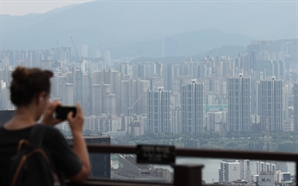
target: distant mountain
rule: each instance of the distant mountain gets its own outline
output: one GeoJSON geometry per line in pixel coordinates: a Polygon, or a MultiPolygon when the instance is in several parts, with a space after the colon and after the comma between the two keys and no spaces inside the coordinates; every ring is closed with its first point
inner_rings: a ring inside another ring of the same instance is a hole
{"type": "Polygon", "coordinates": [[[233,46],[225,46],[218,48],[209,50],[209,51],[201,53],[192,57],[195,60],[200,60],[207,56],[207,55],[212,56],[229,56],[233,58],[238,56],[240,54],[247,54],[247,47],[235,45],[231,45],[233,46]]]}
{"type": "Polygon", "coordinates": [[[200,53],[196,55],[185,57],[187,56],[181,57],[175,57],[159,58],[141,57],[133,60],[132,63],[147,62],[154,62],[171,63],[177,63],[182,62],[189,59],[191,56],[193,60],[198,61],[202,60],[203,59],[208,55],[213,56],[229,56],[233,58],[238,56],[240,54],[246,54],[247,52],[247,47],[239,46],[231,45],[233,46],[224,46],[219,48],[208,50],[210,51],[200,53]]]}
{"type": "MultiPolygon", "coordinates": [[[[225,33],[214,29],[203,29],[205,30],[195,31],[174,35],[172,37],[178,38],[178,47],[179,52],[176,57],[183,56],[191,56],[205,52],[210,50],[214,48],[218,48],[222,46],[229,45],[239,45],[246,46],[250,43],[253,38],[241,35],[225,33]]],[[[162,37],[159,39],[151,40],[129,45],[120,46],[120,47],[113,48],[112,52],[119,55],[118,57],[122,56],[126,54],[130,54],[132,56],[155,57],[162,57],[162,37]]],[[[232,51],[227,51],[230,53],[232,51]]]]}
{"type": "Polygon", "coordinates": [[[2,15],[1,25],[2,43],[5,49],[45,49],[57,46],[57,40],[60,46],[66,46],[73,47],[69,36],[73,36],[77,48],[79,51],[82,44],[88,44],[90,51],[96,48],[107,49],[111,49],[113,57],[133,56],[156,57],[160,57],[162,50],[162,37],[169,36],[177,37],[179,41],[179,56],[190,56],[227,45],[239,45],[246,46],[252,38],[259,39],[277,39],[283,36],[283,38],[290,38],[296,36],[295,29],[291,29],[296,21],[295,17],[291,18],[293,6],[286,3],[244,3],[216,3],[152,1],[131,2],[125,1],[95,1],[88,3],[57,9],[43,14],[31,14],[23,16],[12,16],[2,15]],[[277,9],[280,13],[276,15],[277,9]],[[233,33],[243,33],[241,34],[231,34],[233,33]]]}

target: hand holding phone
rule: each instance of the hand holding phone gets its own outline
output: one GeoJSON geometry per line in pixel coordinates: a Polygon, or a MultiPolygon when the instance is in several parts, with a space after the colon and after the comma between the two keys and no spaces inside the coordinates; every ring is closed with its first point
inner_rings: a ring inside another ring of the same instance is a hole
{"type": "Polygon", "coordinates": [[[54,126],[62,121],[63,121],[63,120],[55,118],[55,111],[57,107],[61,105],[61,104],[58,100],[54,100],[54,101],[50,103],[49,107],[44,111],[41,123],[47,125],[54,126]]]}
{"type": "Polygon", "coordinates": [[[63,120],[66,120],[67,118],[67,116],[69,112],[73,112],[73,117],[75,117],[77,111],[76,106],[67,106],[59,105],[61,106],[57,106],[55,112],[55,118],[63,120]]]}
{"type": "Polygon", "coordinates": [[[81,107],[79,103],[77,103],[76,106],[76,116],[72,116],[72,114],[70,113],[68,113],[67,119],[73,135],[79,134],[81,135],[83,130],[84,120],[84,115],[81,107]]]}

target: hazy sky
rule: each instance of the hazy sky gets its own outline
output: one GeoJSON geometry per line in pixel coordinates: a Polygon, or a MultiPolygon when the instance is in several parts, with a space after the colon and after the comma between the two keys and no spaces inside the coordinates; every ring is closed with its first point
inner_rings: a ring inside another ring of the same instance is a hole
{"type": "Polygon", "coordinates": [[[52,10],[56,8],[60,8],[64,6],[83,3],[92,1],[94,0],[0,0],[0,14],[13,15],[23,15],[31,13],[44,13],[48,11],[52,10]]]}

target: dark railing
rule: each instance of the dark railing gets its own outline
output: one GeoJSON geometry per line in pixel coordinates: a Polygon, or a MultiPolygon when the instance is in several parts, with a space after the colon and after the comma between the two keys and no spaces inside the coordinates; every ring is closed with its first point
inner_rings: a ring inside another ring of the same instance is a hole
{"type": "MultiPolygon", "coordinates": [[[[267,160],[280,161],[295,162],[296,179],[297,181],[298,159],[298,154],[292,153],[269,152],[251,151],[222,150],[198,149],[176,148],[176,156],[181,157],[189,157],[212,158],[242,159],[259,160],[267,160]]],[[[94,179],[90,179],[83,183],[77,184],[72,183],[68,185],[75,186],[75,185],[82,186],[93,186],[97,185],[100,186],[104,185],[111,186],[109,185],[122,186],[138,186],[136,185],[145,186],[173,186],[194,186],[209,185],[207,184],[202,184],[201,171],[204,165],[186,165],[181,164],[177,165],[172,165],[174,172],[174,178],[173,183],[162,183],[144,182],[128,181],[110,180],[94,179]]],[[[105,145],[100,145],[88,144],[88,151],[91,153],[109,153],[132,154],[136,154],[137,150],[136,146],[127,146],[105,145]]]]}

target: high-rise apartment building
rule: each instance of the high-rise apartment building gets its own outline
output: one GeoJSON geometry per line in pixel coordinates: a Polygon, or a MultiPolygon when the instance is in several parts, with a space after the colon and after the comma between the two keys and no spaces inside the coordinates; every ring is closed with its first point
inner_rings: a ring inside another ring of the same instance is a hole
{"type": "Polygon", "coordinates": [[[203,111],[203,99],[204,97],[203,84],[196,81],[197,80],[192,80],[192,83],[182,85],[181,98],[181,113],[182,119],[182,133],[203,133],[204,131],[203,118],[204,109],[203,111]]]}
{"type": "Polygon", "coordinates": [[[294,130],[298,130],[298,83],[295,83],[293,89],[294,105],[294,130]]]}
{"type": "Polygon", "coordinates": [[[240,179],[240,162],[238,161],[223,161],[220,163],[219,174],[219,182],[230,182],[235,181],[239,179],[240,179]]]}
{"type": "Polygon", "coordinates": [[[256,115],[260,112],[258,112],[259,108],[258,107],[259,105],[258,100],[259,96],[258,95],[259,91],[258,90],[260,81],[253,80],[253,79],[252,77],[251,86],[251,113],[252,115],[256,115]]]}
{"type": "Polygon", "coordinates": [[[164,133],[171,133],[172,131],[171,127],[170,106],[170,91],[167,91],[162,88],[164,87],[161,87],[157,90],[150,90],[147,92],[148,98],[147,122],[148,126],[148,132],[151,133],[159,133],[157,134],[164,133]]]}
{"type": "Polygon", "coordinates": [[[251,122],[250,118],[251,114],[251,78],[249,77],[243,77],[243,75],[239,75],[239,77],[234,77],[228,78],[228,84],[227,82],[228,92],[228,131],[233,131],[237,132],[250,131],[251,129],[251,122]]]}
{"type": "Polygon", "coordinates": [[[225,160],[227,161],[223,161],[220,163],[219,174],[219,182],[230,182],[235,181],[239,179],[245,180],[249,182],[251,181],[251,175],[250,164],[249,160],[235,160],[237,161],[229,160],[231,161],[225,160]]]}
{"type": "Polygon", "coordinates": [[[82,103],[82,82],[83,84],[82,79],[83,73],[81,69],[77,70],[76,70],[74,66],[73,68],[73,72],[72,70],[74,81],[73,79],[74,84],[74,88],[75,92],[74,97],[74,102],[77,102],[82,103]]]}
{"type": "Polygon", "coordinates": [[[31,67],[38,66],[39,66],[40,62],[39,55],[39,51],[37,50],[29,50],[28,53],[28,63],[27,65],[31,67]]]}
{"type": "Polygon", "coordinates": [[[143,80],[139,79],[133,80],[132,78],[128,80],[122,80],[121,85],[121,101],[119,107],[121,107],[121,114],[127,115],[136,114],[138,115],[147,113],[147,90],[149,90],[149,81],[147,80],[143,80]]]}
{"type": "Polygon", "coordinates": [[[205,71],[206,65],[202,63],[197,63],[193,65],[193,76],[196,78],[204,78],[205,76],[205,71]]]}
{"type": "Polygon", "coordinates": [[[181,121],[181,107],[172,107],[171,110],[171,117],[172,129],[172,133],[174,134],[178,134],[182,132],[181,126],[182,128],[181,121]]]}
{"type": "Polygon", "coordinates": [[[152,75],[154,76],[150,76],[145,79],[149,81],[150,90],[156,90],[160,87],[163,87],[163,77],[158,75],[152,75]]]}
{"type": "Polygon", "coordinates": [[[99,116],[102,112],[103,108],[102,110],[102,100],[103,94],[102,96],[103,88],[103,83],[99,84],[93,84],[92,87],[91,93],[92,97],[91,106],[91,115],[99,116]]]}
{"type": "Polygon", "coordinates": [[[91,114],[91,91],[91,74],[83,73],[82,76],[82,101],[81,103],[83,111],[84,109],[84,113],[87,117],[88,116],[91,114]]]}
{"type": "MultiPolygon", "coordinates": [[[[67,79],[67,78],[66,74],[58,73],[54,73],[54,75],[52,79],[51,80],[51,97],[54,99],[59,99],[61,100],[65,90],[65,83],[71,83],[72,85],[72,90],[73,88],[73,83],[72,78],[67,79]]],[[[72,103],[74,99],[72,95],[72,103]]],[[[69,75],[72,75],[72,73],[69,73],[69,75]]],[[[74,94],[73,92],[72,94],[74,94]]]]}
{"type": "Polygon", "coordinates": [[[290,94],[289,90],[289,86],[287,85],[286,84],[283,88],[283,99],[282,103],[283,113],[283,120],[288,120],[289,118],[289,94],[290,94]]]}
{"type": "Polygon", "coordinates": [[[129,72],[128,65],[129,67],[128,63],[124,62],[123,63],[117,64],[117,70],[121,73],[125,75],[128,75],[129,72]]]}
{"type": "Polygon", "coordinates": [[[100,104],[104,105],[102,107],[102,113],[106,114],[110,114],[112,115],[116,114],[116,99],[115,94],[111,94],[111,85],[109,84],[103,84],[102,89],[103,93],[102,94],[102,103],[100,104]]]}
{"type": "Polygon", "coordinates": [[[156,64],[147,62],[143,63],[138,63],[133,65],[132,68],[133,74],[132,72],[133,78],[134,79],[138,79],[136,78],[145,79],[148,77],[156,74],[156,64]]]}
{"type": "Polygon", "coordinates": [[[163,79],[163,84],[166,90],[171,90],[172,92],[172,86],[173,78],[176,77],[177,77],[177,65],[173,64],[164,64],[162,69],[163,79]]]}
{"type": "Polygon", "coordinates": [[[240,162],[240,178],[244,180],[247,180],[249,183],[251,180],[251,174],[250,165],[250,161],[246,159],[247,160],[242,160],[238,161],[240,162]]]}
{"type": "Polygon", "coordinates": [[[273,77],[269,80],[260,81],[259,88],[259,113],[261,120],[261,130],[266,131],[266,130],[273,131],[281,131],[282,129],[282,113],[283,107],[282,109],[283,94],[282,89],[283,91],[283,82],[284,81],[275,79],[275,77],[273,77]],[[268,126],[269,128],[266,127],[268,126]]]}
{"type": "MultiPolygon", "coordinates": [[[[69,47],[57,47],[55,48],[51,48],[51,56],[52,54],[51,58],[52,60],[57,61],[70,62],[71,54],[71,48],[69,47]]],[[[31,50],[29,50],[28,55],[30,51],[31,50]]],[[[36,53],[34,50],[32,51],[36,53]]],[[[38,55],[38,50],[37,53],[38,55]]],[[[82,56],[84,56],[83,54],[82,56]]]]}
{"type": "Polygon", "coordinates": [[[9,62],[8,64],[12,66],[24,65],[30,67],[36,67],[42,65],[40,64],[41,60],[50,60],[62,62],[70,62],[71,54],[71,48],[69,47],[58,47],[56,48],[52,48],[49,50],[40,50],[40,49],[24,51],[26,50],[7,50],[3,52],[2,53],[2,59],[3,59],[7,58],[9,62]]]}
{"type": "MultiPolygon", "coordinates": [[[[114,99],[115,97],[117,103],[120,103],[121,101],[121,94],[122,96],[121,89],[121,81],[123,78],[123,74],[117,71],[113,70],[107,70],[103,69],[100,71],[94,71],[90,80],[92,84],[100,84],[102,81],[105,85],[109,86],[108,90],[109,90],[108,94],[114,94],[114,96],[110,97],[106,97],[109,99],[114,99]]],[[[117,106],[115,111],[118,116],[121,112],[121,105],[117,106]]],[[[104,97],[106,93],[103,93],[103,95],[104,97]]],[[[115,107],[114,104],[113,107],[115,107]]]]}
{"type": "Polygon", "coordinates": [[[74,105],[75,101],[74,103],[74,88],[73,83],[66,83],[61,87],[62,91],[62,103],[66,105],[74,105]]]}

